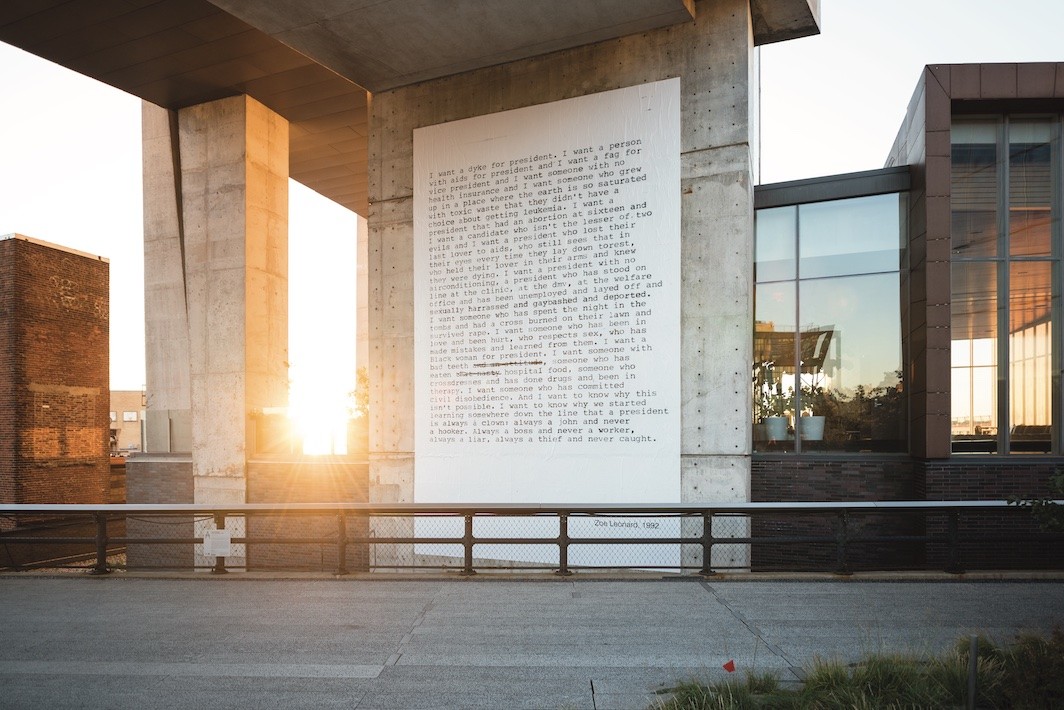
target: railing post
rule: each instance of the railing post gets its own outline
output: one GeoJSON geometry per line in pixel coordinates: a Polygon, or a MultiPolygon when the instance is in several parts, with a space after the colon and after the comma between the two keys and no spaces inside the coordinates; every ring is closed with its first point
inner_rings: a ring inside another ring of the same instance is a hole
{"type": "Polygon", "coordinates": [[[837,568],[835,573],[841,575],[850,575],[847,553],[848,535],[848,511],[844,510],[838,514],[836,524],[837,568]]]}
{"type": "Polygon", "coordinates": [[[95,537],[96,545],[96,563],[90,573],[93,575],[104,575],[110,573],[107,563],[107,517],[106,513],[98,512],[94,514],[96,524],[96,533],[95,537]]]}
{"type": "Polygon", "coordinates": [[[946,571],[955,574],[960,574],[964,572],[961,562],[959,544],[959,511],[950,511],[947,520],[947,533],[949,550],[948,553],[948,565],[946,571]]]}
{"type": "MultiPolygon", "coordinates": [[[[216,556],[215,566],[211,571],[212,574],[226,574],[227,570],[225,566],[225,556],[216,556]]],[[[225,512],[215,512],[214,518],[216,529],[221,530],[225,529],[225,512]]]]}
{"type": "Polygon", "coordinates": [[[337,517],[338,530],[337,531],[338,537],[337,550],[338,558],[337,575],[346,575],[348,572],[346,564],[347,538],[346,521],[346,517],[345,513],[341,511],[337,517]]]}
{"type": "Polygon", "coordinates": [[[711,513],[704,511],[702,515],[703,524],[702,539],[702,567],[698,574],[701,576],[712,576],[716,574],[712,568],[712,549],[714,544],[714,540],[712,528],[713,519],[711,513]]]}
{"type": "Polygon", "coordinates": [[[465,527],[463,540],[464,552],[464,566],[461,575],[466,576],[471,576],[476,573],[473,567],[473,547],[474,543],[473,530],[473,514],[467,514],[464,516],[465,522],[465,527]]]}
{"type": "Polygon", "coordinates": [[[568,514],[564,513],[559,513],[559,533],[558,537],[559,557],[559,567],[555,574],[561,576],[571,576],[572,573],[568,565],[568,551],[570,540],[568,533],[568,514]]]}

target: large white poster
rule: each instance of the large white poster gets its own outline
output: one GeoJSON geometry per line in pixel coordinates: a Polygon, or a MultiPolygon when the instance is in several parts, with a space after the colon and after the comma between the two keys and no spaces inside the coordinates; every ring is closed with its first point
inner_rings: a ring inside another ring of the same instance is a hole
{"type": "Polygon", "coordinates": [[[419,502],[651,503],[679,502],[680,198],[679,79],[674,79],[418,129],[414,133],[415,350],[415,500],[419,502]]]}

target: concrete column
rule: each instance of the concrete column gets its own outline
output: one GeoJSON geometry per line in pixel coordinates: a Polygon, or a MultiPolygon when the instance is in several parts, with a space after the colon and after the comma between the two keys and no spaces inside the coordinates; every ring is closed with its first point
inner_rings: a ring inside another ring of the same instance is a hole
{"type": "Polygon", "coordinates": [[[175,155],[177,144],[177,114],[144,101],[142,111],[143,213],[144,231],[147,396],[145,420],[145,452],[192,452],[189,356],[188,311],[185,295],[183,245],[179,200],[181,180],[179,156],[175,155]]]}
{"type": "MultiPolygon", "coordinates": [[[[287,404],[287,282],[288,122],[251,98],[239,96],[182,109],[176,115],[148,104],[144,107],[145,223],[145,260],[149,423],[168,433],[148,436],[165,451],[190,451],[195,503],[222,505],[246,501],[246,464],[254,449],[253,412],[287,404]]],[[[240,565],[241,550],[229,560],[240,565]]]]}
{"type": "Polygon", "coordinates": [[[356,250],[356,369],[368,368],[369,362],[369,300],[368,277],[369,240],[367,219],[363,216],[358,216],[357,221],[356,250]]]}

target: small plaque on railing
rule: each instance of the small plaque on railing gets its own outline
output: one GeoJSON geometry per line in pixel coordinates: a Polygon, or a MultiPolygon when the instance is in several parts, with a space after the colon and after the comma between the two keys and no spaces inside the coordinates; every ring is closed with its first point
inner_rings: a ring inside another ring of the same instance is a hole
{"type": "Polygon", "coordinates": [[[204,533],[203,540],[203,551],[204,555],[225,557],[231,555],[231,532],[227,530],[209,530],[204,533]]]}

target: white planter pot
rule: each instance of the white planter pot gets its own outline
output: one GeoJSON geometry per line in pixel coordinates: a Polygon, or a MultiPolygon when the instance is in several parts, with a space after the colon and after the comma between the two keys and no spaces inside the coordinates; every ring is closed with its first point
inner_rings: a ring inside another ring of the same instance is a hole
{"type": "Polygon", "coordinates": [[[782,441],[787,439],[788,418],[779,416],[771,416],[763,418],[763,423],[765,431],[765,438],[770,441],[782,441]]]}
{"type": "Polygon", "coordinates": [[[813,441],[819,441],[823,439],[825,423],[825,416],[817,415],[811,416],[803,416],[798,418],[798,425],[797,429],[802,440],[813,441]]]}

